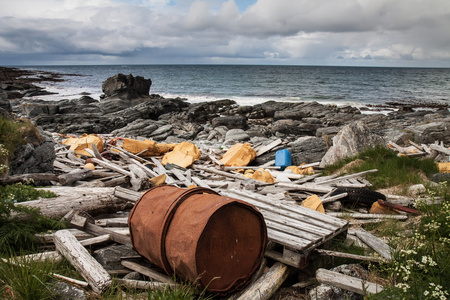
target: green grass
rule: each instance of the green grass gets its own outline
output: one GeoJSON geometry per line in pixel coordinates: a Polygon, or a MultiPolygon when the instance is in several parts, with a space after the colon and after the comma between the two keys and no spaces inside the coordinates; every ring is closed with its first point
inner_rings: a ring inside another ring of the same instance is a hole
{"type": "Polygon", "coordinates": [[[33,187],[21,184],[16,184],[9,186],[0,186],[0,255],[7,255],[12,249],[14,252],[23,251],[34,251],[37,247],[34,236],[37,233],[63,228],[65,226],[61,222],[43,216],[38,210],[21,206],[16,206],[14,203],[37,199],[39,197],[55,197],[53,193],[37,190],[33,187]]]}
{"type": "Polygon", "coordinates": [[[55,268],[54,264],[50,262],[37,262],[30,259],[22,259],[17,257],[13,257],[10,262],[0,261],[0,296],[3,299],[39,300],[52,299],[54,294],[48,284],[52,278],[51,273],[55,268]]]}
{"type": "Polygon", "coordinates": [[[325,168],[325,174],[329,174],[341,168],[345,165],[357,159],[361,159],[362,163],[356,165],[348,170],[349,174],[373,169],[377,169],[378,172],[365,175],[367,180],[372,183],[374,189],[380,189],[394,186],[416,184],[424,182],[424,176],[429,176],[438,172],[437,166],[433,159],[420,159],[402,156],[399,157],[394,151],[383,147],[375,147],[367,150],[354,157],[348,158],[325,168]]]}

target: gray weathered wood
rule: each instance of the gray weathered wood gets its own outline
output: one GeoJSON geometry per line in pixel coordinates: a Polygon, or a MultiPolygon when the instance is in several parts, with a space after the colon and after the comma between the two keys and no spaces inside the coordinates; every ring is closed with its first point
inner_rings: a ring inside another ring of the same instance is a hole
{"type": "Polygon", "coordinates": [[[430,147],[433,150],[443,153],[450,156],[450,149],[444,147],[436,144],[430,144],[429,148],[430,147]]]}
{"type": "Polygon", "coordinates": [[[338,213],[332,212],[327,212],[326,214],[331,216],[345,218],[350,217],[348,218],[365,219],[391,219],[404,220],[408,219],[408,216],[404,215],[398,215],[378,214],[372,214],[356,213],[336,212],[338,213]]]}
{"type": "Polygon", "coordinates": [[[66,258],[91,286],[94,292],[101,294],[110,286],[112,281],[111,277],[101,264],[97,262],[72,234],[66,230],[60,230],[55,233],[55,244],[57,251],[61,253],[66,258]]]}
{"type": "Polygon", "coordinates": [[[378,170],[376,169],[371,169],[373,170],[369,170],[361,172],[348,175],[335,178],[323,181],[318,182],[318,184],[323,185],[327,185],[338,182],[344,180],[361,176],[371,173],[378,172],[378,170]]]}
{"type": "Polygon", "coordinates": [[[359,238],[370,247],[378,253],[384,258],[388,260],[391,260],[391,255],[392,249],[384,242],[379,238],[371,234],[363,229],[357,229],[356,231],[355,229],[356,236],[359,238]]]}
{"type": "Polygon", "coordinates": [[[151,278],[159,281],[165,283],[176,284],[172,279],[167,276],[141,265],[137,263],[125,260],[122,260],[121,264],[125,267],[132,270],[140,273],[151,278]]]}
{"type": "Polygon", "coordinates": [[[164,289],[177,287],[177,285],[175,284],[166,283],[150,281],[134,280],[117,278],[113,278],[113,282],[119,285],[129,288],[133,289],[152,290],[164,289]]]}
{"type": "Polygon", "coordinates": [[[381,262],[384,261],[379,258],[375,257],[371,257],[359,255],[352,254],[334,251],[327,250],[323,249],[315,249],[315,251],[323,255],[353,259],[363,261],[377,262],[381,262]]]}
{"type": "Polygon", "coordinates": [[[377,293],[383,290],[383,286],[370,282],[366,282],[358,278],[353,277],[345,275],[341,273],[336,272],[320,268],[316,272],[316,279],[321,283],[328,284],[339,288],[357,293],[362,295],[373,294],[377,293]]]}
{"type": "Polygon", "coordinates": [[[30,174],[26,174],[9,176],[5,178],[0,178],[0,184],[10,184],[20,182],[25,183],[29,181],[58,181],[58,177],[54,174],[46,173],[34,173],[30,174]]]}
{"type": "Polygon", "coordinates": [[[258,151],[256,153],[256,157],[257,157],[271,150],[281,144],[282,144],[282,140],[280,139],[278,139],[258,149],[258,151]]]}
{"type": "Polygon", "coordinates": [[[107,162],[96,158],[92,158],[92,162],[96,163],[101,166],[112,170],[131,177],[131,172],[130,172],[119,166],[118,165],[111,162],[107,162]]]}
{"type": "Polygon", "coordinates": [[[289,274],[289,267],[279,262],[276,262],[269,270],[269,271],[262,276],[252,284],[245,289],[238,299],[239,300],[264,300],[268,299],[273,295],[286,279],[289,274]]]}
{"type": "Polygon", "coordinates": [[[90,213],[107,212],[115,211],[124,209],[127,202],[114,196],[114,188],[87,188],[65,187],[53,187],[51,188],[41,188],[41,189],[53,192],[58,195],[56,198],[44,198],[15,204],[18,205],[40,209],[41,213],[46,216],[52,218],[61,218],[72,209],[80,211],[85,211],[90,213]]]}
{"type": "Polygon", "coordinates": [[[65,186],[67,185],[71,185],[77,181],[92,177],[93,175],[93,171],[89,169],[77,169],[67,173],[58,176],[58,180],[61,185],[65,186]]]}
{"type": "Polygon", "coordinates": [[[330,196],[326,198],[322,198],[321,200],[323,204],[333,202],[337,200],[341,199],[347,196],[349,194],[347,193],[342,193],[334,196],[330,196]]]}
{"type": "Polygon", "coordinates": [[[289,190],[306,191],[314,193],[327,193],[333,189],[333,187],[325,185],[322,185],[322,183],[318,184],[308,183],[301,184],[285,183],[277,183],[276,186],[283,188],[285,188],[289,190]]]}
{"type": "Polygon", "coordinates": [[[136,201],[143,195],[143,193],[124,188],[117,186],[114,190],[114,196],[118,197],[119,198],[135,202],[136,201]]]}

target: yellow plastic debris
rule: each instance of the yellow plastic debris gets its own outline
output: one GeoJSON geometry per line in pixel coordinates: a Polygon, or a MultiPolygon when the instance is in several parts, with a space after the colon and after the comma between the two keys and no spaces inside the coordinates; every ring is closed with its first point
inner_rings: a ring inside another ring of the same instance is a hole
{"type": "Polygon", "coordinates": [[[174,149],[177,144],[158,144],[154,141],[148,140],[141,141],[133,139],[125,138],[123,142],[122,148],[125,150],[134,154],[139,154],[141,157],[158,156],[168,152],[174,149]]]}
{"type": "Polygon", "coordinates": [[[445,162],[447,163],[437,163],[438,168],[440,173],[450,173],[450,162],[445,162]]]}
{"type": "Polygon", "coordinates": [[[222,163],[226,166],[247,166],[250,162],[254,160],[256,156],[256,150],[252,149],[250,143],[237,143],[228,150],[220,161],[222,163]]]}
{"type": "Polygon", "coordinates": [[[308,197],[302,202],[301,206],[315,210],[322,213],[326,213],[325,212],[321,199],[316,195],[312,195],[308,197]]]}
{"type": "Polygon", "coordinates": [[[95,165],[92,163],[87,163],[84,165],[84,169],[88,169],[95,170],[95,165]]]}
{"type": "Polygon", "coordinates": [[[161,185],[165,183],[166,178],[166,174],[161,174],[161,175],[154,177],[149,180],[151,184],[153,187],[161,185]]]}
{"type": "Polygon", "coordinates": [[[62,142],[62,143],[66,145],[70,145],[69,151],[70,150],[74,150],[75,154],[79,156],[82,155],[91,156],[88,152],[84,150],[84,149],[88,148],[92,150],[92,144],[95,144],[99,152],[102,152],[104,149],[104,145],[103,141],[100,137],[95,134],[84,134],[78,138],[69,138],[62,142]]]}
{"type": "Polygon", "coordinates": [[[200,158],[201,153],[197,146],[191,143],[187,142],[182,142],[174,147],[173,151],[165,154],[162,160],[162,164],[165,165],[168,163],[172,163],[185,168],[191,165],[196,159],[200,158]]]}
{"type": "Polygon", "coordinates": [[[252,179],[261,181],[269,183],[274,183],[275,181],[275,180],[272,175],[268,172],[263,170],[256,170],[251,177],[252,179]]]}
{"type": "Polygon", "coordinates": [[[391,208],[380,205],[378,202],[374,202],[371,207],[369,211],[370,214],[396,214],[394,210],[391,208]]]}
{"type": "Polygon", "coordinates": [[[314,170],[313,167],[301,168],[301,164],[300,166],[289,166],[285,168],[291,170],[294,174],[303,175],[310,175],[314,174],[314,170]]]}

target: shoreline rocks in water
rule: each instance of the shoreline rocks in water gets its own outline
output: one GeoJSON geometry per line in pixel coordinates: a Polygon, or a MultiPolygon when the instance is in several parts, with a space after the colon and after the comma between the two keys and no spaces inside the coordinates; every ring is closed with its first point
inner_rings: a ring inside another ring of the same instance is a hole
{"type": "MultiPolygon", "coordinates": [[[[28,118],[45,131],[80,135],[84,133],[112,134],[116,136],[136,138],[141,137],[150,138],[159,142],[179,142],[185,140],[190,140],[206,146],[229,146],[236,142],[249,141],[255,143],[266,143],[279,138],[284,139],[295,163],[311,163],[322,157],[333,144],[333,137],[344,127],[357,121],[365,126],[367,131],[387,141],[403,144],[409,139],[419,143],[432,143],[437,140],[450,145],[450,114],[448,108],[428,110],[401,109],[385,114],[378,113],[364,114],[357,108],[350,106],[325,105],[315,102],[300,102],[292,103],[269,101],[251,106],[238,106],[235,101],[227,99],[193,104],[178,98],[174,99],[164,98],[158,95],[150,95],[151,80],[137,76],[118,74],[103,82],[104,97],[98,101],[88,96],[83,96],[79,99],[54,101],[30,100],[11,101],[11,111],[28,118]]],[[[273,154],[258,157],[258,164],[273,159],[273,154]]],[[[51,80],[59,80],[58,75],[44,75],[51,80]]],[[[12,78],[4,75],[0,78],[12,78]]]]}

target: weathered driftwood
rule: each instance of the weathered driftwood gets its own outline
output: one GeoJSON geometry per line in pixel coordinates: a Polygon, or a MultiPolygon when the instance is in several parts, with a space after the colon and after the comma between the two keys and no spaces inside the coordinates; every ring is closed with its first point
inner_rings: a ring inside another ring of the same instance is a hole
{"type": "Polygon", "coordinates": [[[379,262],[384,261],[376,257],[372,257],[359,255],[352,254],[340,252],[327,250],[323,249],[315,249],[315,251],[323,255],[345,258],[353,259],[362,261],[379,262]]]}
{"type": "Polygon", "coordinates": [[[56,248],[75,268],[89,284],[95,293],[101,294],[110,286],[112,281],[111,277],[101,264],[97,262],[69,231],[65,230],[61,230],[55,233],[55,244],[56,248]]]}
{"type": "Polygon", "coordinates": [[[440,145],[434,144],[430,144],[429,148],[430,147],[433,150],[443,153],[450,156],[450,149],[444,147],[440,145]]]}
{"type": "Polygon", "coordinates": [[[266,145],[259,148],[256,153],[256,157],[257,157],[267,152],[268,152],[274,148],[282,144],[282,140],[280,139],[278,139],[266,145]]]}
{"type": "Polygon", "coordinates": [[[282,183],[277,183],[276,186],[290,190],[299,191],[306,191],[314,193],[327,193],[333,189],[333,187],[325,185],[319,184],[308,183],[300,184],[287,183],[281,182],[282,183]]]}
{"type": "Polygon", "coordinates": [[[161,282],[166,283],[172,284],[176,284],[172,279],[167,276],[155,271],[151,269],[134,262],[123,260],[122,259],[121,263],[123,266],[129,269],[137,272],[144,275],[161,282]]]}
{"type": "Polygon", "coordinates": [[[384,258],[388,260],[391,260],[391,255],[392,249],[385,243],[379,238],[371,234],[363,229],[356,229],[354,231],[357,237],[378,253],[384,258]]]}
{"type": "Polygon", "coordinates": [[[53,276],[59,279],[63,280],[72,284],[74,284],[85,288],[89,286],[89,284],[87,282],[75,279],[65,276],[54,273],[52,273],[52,277],[53,276]]]}
{"type": "Polygon", "coordinates": [[[124,188],[117,186],[114,190],[114,196],[118,197],[119,198],[135,202],[136,201],[141,197],[143,193],[124,188]]]}
{"type": "Polygon", "coordinates": [[[318,184],[325,185],[329,185],[340,181],[349,179],[365,175],[371,173],[377,172],[379,170],[375,169],[371,169],[373,170],[369,170],[361,172],[348,175],[335,178],[323,181],[318,182],[318,184]]]}
{"type": "Polygon", "coordinates": [[[77,181],[92,177],[93,175],[93,171],[89,169],[76,169],[68,173],[58,176],[58,180],[60,184],[64,186],[69,185],[71,185],[77,181]]]}
{"type": "Polygon", "coordinates": [[[31,181],[58,181],[58,176],[54,174],[46,173],[33,173],[29,174],[26,174],[9,176],[5,178],[0,178],[0,184],[11,184],[20,182],[25,183],[31,181]]]}
{"type": "Polygon", "coordinates": [[[169,288],[174,288],[178,285],[174,284],[166,283],[149,281],[135,280],[117,278],[113,278],[113,282],[122,286],[133,289],[152,290],[164,289],[169,288]]]}
{"type": "Polygon", "coordinates": [[[132,244],[129,236],[119,233],[118,233],[112,229],[103,228],[99,226],[93,224],[87,223],[84,229],[86,232],[91,234],[95,236],[106,235],[104,234],[109,234],[114,241],[122,244],[132,246],[132,244]]]}
{"type": "Polygon", "coordinates": [[[334,196],[330,196],[325,198],[322,198],[321,200],[323,204],[333,202],[340,199],[344,198],[349,194],[347,193],[342,193],[334,196]]]}
{"type": "Polygon", "coordinates": [[[131,173],[118,165],[111,162],[107,162],[96,158],[92,158],[92,162],[93,162],[101,166],[112,170],[131,177],[131,173]]]}
{"type": "Polygon", "coordinates": [[[316,279],[321,283],[328,284],[339,288],[357,293],[362,295],[373,294],[377,293],[383,290],[383,286],[370,282],[363,281],[363,280],[336,272],[320,268],[316,272],[316,279]]]}
{"type": "Polygon", "coordinates": [[[246,288],[237,300],[246,300],[250,299],[255,300],[262,300],[269,299],[273,295],[286,279],[289,274],[289,267],[279,262],[276,262],[269,270],[269,271],[262,276],[252,284],[246,288]]]}
{"type": "Polygon", "coordinates": [[[114,218],[100,219],[95,221],[95,225],[103,227],[127,227],[128,225],[128,218],[126,217],[117,217],[119,218],[114,218]]]}
{"type": "Polygon", "coordinates": [[[72,209],[80,211],[85,211],[94,214],[123,210],[126,206],[127,202],[114,196],[114,188],[87,188],[65,187],[53,187],[51,188],[41,188],[44,190],[51,191],[59,196],[55,198],[43,198],[31,201],[18,203],[15,205],[18,205],[40,209],[41,213],[46,216],[52,218],[61,218],[72,209]]]}
{"type": "Polygon", "coordinates": [[[356,213],[336,212],[338,213],[332,212],[327,212],[326,214],[331,216],[344,218],[349,217],[349,218],[364,219],[389,219],[406,220],[408,217],[405,215],[398,215],[378,214],[372,214],[356,213]]]}

